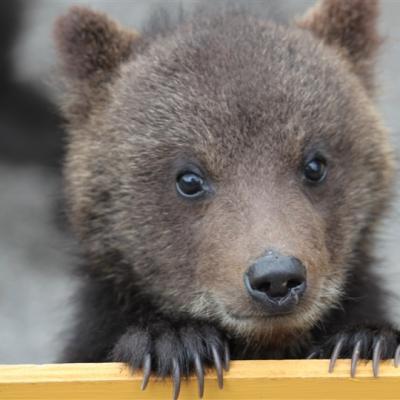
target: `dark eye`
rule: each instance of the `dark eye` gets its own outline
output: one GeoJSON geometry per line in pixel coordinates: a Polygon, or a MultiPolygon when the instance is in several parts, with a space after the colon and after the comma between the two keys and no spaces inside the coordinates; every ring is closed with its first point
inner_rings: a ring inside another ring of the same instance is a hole
{"type": "Polygon", "coordinates": [[[315,184],[320,183],[326,178],[327,168],[327,164],[325,158],[321,156],[316,156],[310,160],[305,164],[303,173],[306,180],[311,183],[315,184]]]}
{"type": "Polygon", "coordinates": [[[197,174],[192,172],[186,172],[178,175],[176,184],[178,193],[184,197],[190,198],[194,198],[199,196],[203,194],[205,190],[205,184],[203,178],[197,174]]]}

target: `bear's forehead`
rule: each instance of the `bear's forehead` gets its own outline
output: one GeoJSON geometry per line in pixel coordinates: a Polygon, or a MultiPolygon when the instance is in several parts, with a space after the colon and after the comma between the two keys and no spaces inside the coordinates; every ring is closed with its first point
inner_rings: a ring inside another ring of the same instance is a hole
{"type": "Polygon", "coordinates": [[[205,28],[197,27],[188,32],[184,31],[157,43],[138,60],[133,60],[127,74],[123,78],[123,86],[127,87],[131,97],[139,97],[141,101],[153,97],[152,102],[162,112],[163,108],[156,98],[164,95],[163,101],[168,101],[168,97],[178,105],[183,105],[178,102],[202,105],[217,103],[233,109],[238,106],[241,111],[257,114],[270,112],[274,115],[313,106],[323,110],[329,104],[331,108],[335,106],[334,101],[343,102],[350,92],[344,66],[336,54],[323,46],[309,32],[294,28],[278,26],[273,23],[259,23],[241,20],[237,22],[216,24],[205,28]]]}
{"type": "Polygon", "coordinates": [[[307,96],[311,94],[316,96],[322,92],[325,97],[327,93],[334,94],[343,79],[343,70],[337,71],[340,61],[337,53],[323,46],[320,41],[314,38],[310,32],[289,26],[281,26],[271,22],[263,22],[241,16],[236,18],[227,18],[218,23],[219,19],[213,24],[203,27],[200,22],[189,32],[183,30],[166,42],[168,50],[163,54],[157,51],[164,42],[157,43],[156,49],[152,53],[157,71],[168,80],[181,80],[184,85],[205,94],[241,98],[246,103],[264,99],[271,99],[275,95],[281,96],[286,94],[291,98],[295,95],[307,96]]]}
{"type": "Polygon", "coordinates": [[[114,89],[113,117],[126,122],[132,135],[139,135],[142,142],[189,149],[210,154],[228,150],[234,155],[259,148],[263,151],[290,153],[293,158],[300,153],[306,140],[317,142],[330,137],[337,141],[341,133],[347,131],[357,115],[352,88],[353,79],[338,55],[323,46],[307,32],[299,29],[279,26],[272,23],[258,23],[240,19],[235,23],[222,22],[203,27],[199,24],[170,38],[157,42],[148,51],[124,67],[114,89]]]}

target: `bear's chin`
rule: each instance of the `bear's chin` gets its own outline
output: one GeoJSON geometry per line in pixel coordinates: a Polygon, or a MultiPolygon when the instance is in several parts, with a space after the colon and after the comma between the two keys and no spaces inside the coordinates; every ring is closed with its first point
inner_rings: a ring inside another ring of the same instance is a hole
{"type": "Polygon", "coordinates": [[[270,341],[273,337],[282,338],[288,336],[297,335],[310,329],[321,317],[321,310],[309,308],[299,307],[290,313],[270,315],[261,313],[245,314],[237,314],[233,312],[225,312],[223,315],[219,314],[219,319],[222,326],[229,331],[239,336],[246,337],[266,337],[270,341]]]}

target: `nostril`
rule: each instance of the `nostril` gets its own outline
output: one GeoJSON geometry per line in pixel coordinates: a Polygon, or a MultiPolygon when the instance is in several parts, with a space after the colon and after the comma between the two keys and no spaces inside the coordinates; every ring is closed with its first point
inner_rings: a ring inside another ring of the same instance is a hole
{"type": "Polygon", "coordinates": [[[270,282],[266,282],[264,283],[263,283],[257,287],[253,289],[260,291],[261,292],[263,292],[268,293],[271,287],[271,283],[270,282]]]}
{"type": "Polygon", "coordinates": [[[304,281],[297,279],[283,280],[276,279],[271,281],[265,280],[260,282],[260,279],[256,282],[252,282],[251,287],[253,290],[264,293],[272,298],[279,297],[284,297],[293,289],[300,287],[304,281]]]}
{"type": "Polygon", "coordinates": [[[287,281],[287,284],[286,284],[289,289],[294,288],[299,286],[304,282],[296,279],[291,279],[287,281]]]}
{"type": "Polygon", "coordinates": [[[271,297],[283,297],[287,295],[291,290],[300,287],[304,282],[304,280],[300,278],[286,279],[286,277],[279,274],[268,274],[263,277],[258,279],[253,279],[250,283],[252,289],[259,292],[262,292],[271,297]]]}
{"type": "Polygon", "coordinates": [[[269,282],[255,288],[255,290],[259,291],[264,293],[271,298],[281,298],[287,296],[291,289],[291,287],[289,287],[289,283],[285,281],[280,281],[282,282],[273,282],[271,283],[269,282]]]}

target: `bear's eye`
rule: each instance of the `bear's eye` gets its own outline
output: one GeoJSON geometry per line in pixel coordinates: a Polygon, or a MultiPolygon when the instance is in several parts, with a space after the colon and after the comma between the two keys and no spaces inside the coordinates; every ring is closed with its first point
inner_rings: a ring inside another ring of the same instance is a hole
{"type": "Polygon", "coordinates": [[[176,185],[178,193],[182,196],[188,198],[193,198],[198,197],[204,193],[206,189],[204,179],[199,175],[193,172],[184,172],[177,177],[176,185]]]}
{"type": "Polygon", "coordinates": [[[327,163],[324,157],[320,155],[317,155],[305,163],[303,172],[306,180],[310,183],[317,184],[322,182],[325,180],[327,172],[327,163]]]}

